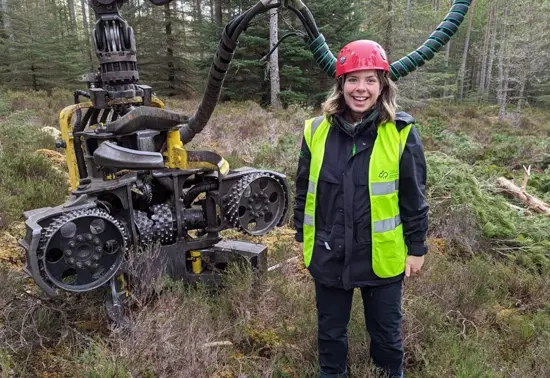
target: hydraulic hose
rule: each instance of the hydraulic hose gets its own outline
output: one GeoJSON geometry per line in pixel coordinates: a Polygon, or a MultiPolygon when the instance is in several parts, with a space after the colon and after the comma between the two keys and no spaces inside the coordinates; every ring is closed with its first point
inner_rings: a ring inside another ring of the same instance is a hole
{"type": "MultiPolygon", "coordinates": [[[[181,138],[184,144],[189,143],[197,133],[201,132],[209,120],[218,101],[222,86],[234,55],[240,34],[245,30],[253,17],[272,8],[280,7],[282,3],[269,4],[272,0],[261,0],[252,7],[228,23],[225,27],[213,61],[210,68],[206,89],[201,102],[196,112],[180,130],[181,138]]],[[[456,32],[464,19],[472,0],[455,0],[449,12],[443,21],[419,48],[390,65],[391,79],[395,81],[405,76],[432,58],[450,39],[456,32]]],[[[288,5],[289,0],[285,0],[285,6],[299,18],[305,29],[308,37],[309,47],[318,66],[330,77],[334,77],[336,72],[336,59],[326,42],[325,37],[320,33],[312,14],[301,0],[292,0],[295,5],[288,5]]]]}
{"type": "MultiPolygon", "coordinates": [[[[85,97],[89,99],[90,98],[90,94],[86,91],[82,90],[76,90],[73,92],[74,104],[78,104],[80,102],[80,98],[81,96],[85,97]]],[[[82,120],[81,113],[82,115],[82,111],[80,108],[76,110],[76,114],[77,118],[76,120],[76,124],[80,124],[82,120]]]]}
{"type": "Polygon", "coordinates": [[[186,208],[190,208],[193,202],[199,194],[205,192],[218,189],[219,185],[218,182],[213,182],[211,183],[205,183],[195,186],[190,189],[189,189],[184,198],[184,207],[186,208]]]}
{"type": "Polygon", "coordinates": [[[255,16],[268,10],[281,5],[279,4],[268,5],[271,0],[260,0],[258,3],[231,22],[227,24],[222,33],[222,37],[215,56],[210,68],[207,86],[201,102],[196,112],[180,130],[181,139],[184,144],[188,143],[193,139],[196,134],[201,132],[209,120],[218,101],[225,78],[235,51],[237,47],[240,34],[248,25],[250,20],[255,16]]]}
{"type": "Polygon", "coordinates": [[[390,65],[391,76],[392,80],[396,81],[400,78],[404,77],[415,70],[433,57],[443,46],[447,44],[452,37],[457,31],[460,25],[464,19],[471,4],[472,0],[456,0],[453,4],[449,12],[442,22],[421,46],[414,51],[390,65]]]}
{"type": "MultiPolygon", "coordinates": [[[[390,65],[391,79],[395,81],[407,75],[415,70],[429,60],[433,58],[438,51],[444,46],[457,31],[464,18],[471,4],[472,0],[455,0],[449,12],[442,22],[428,38],[424,44],[414,51],[390,65]]],[[[307,21],[310,26],[314,28],[313,33],[317,32],[316,38],[310,42],[309,46],[319,67],[330,77],[335,77],[336,68],[336,59],[330,50],[323,35],[319,34],[314,21],[307,21]]],[[[307,20],[312,20],[313,18],[307,7],[303,6],[299,11],[307,20]]]]}
{"type": "Polygon", "coordinates": [[[80,138],[76,133],[83,131],[86,125],[90,119],[93,113],[97,111],[97,109],[89,108],[83,118],[80,122],[76,122],[74,126],[72,131],[73,135],[73,146],[75,151],[75,155],[80,179],[88,177],[88,175],[83,152],[80,140],[80,138]]]}

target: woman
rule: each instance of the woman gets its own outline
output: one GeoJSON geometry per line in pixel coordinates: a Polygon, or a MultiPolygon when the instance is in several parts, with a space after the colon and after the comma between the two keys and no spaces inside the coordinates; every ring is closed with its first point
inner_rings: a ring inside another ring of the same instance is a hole
{"type": "Polygon", "coordinates": [[[318,337],[320,378],[347,377],[347,326],[349,321],[354,288],[360,288],[363,300],[367,331],[371,338],[370,353],[373,363],[388,377],[403,377],[402,313],[401,304],[404,277],[417,274],[422,267],[427,249],[425,243],[428,221],[428,206],[425,198],[426,164],[422,145],[418,133],[412,125],[414,119],[405,112],[396,113],[396,86],[389,78],[389,64],[385,53],[381,46],[374,41],[360,40],[349,43],[341,50],[336,61],[336,84],[323,106],[324,116],[306,121],[296,183],[296,202],[294,219],[297,241],[303,244],[304,261],[314,279],[318,314],[318,337]]]}

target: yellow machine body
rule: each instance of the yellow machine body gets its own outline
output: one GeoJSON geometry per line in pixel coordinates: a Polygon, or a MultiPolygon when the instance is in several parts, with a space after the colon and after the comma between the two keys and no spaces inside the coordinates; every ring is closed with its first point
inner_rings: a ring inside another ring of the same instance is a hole
{"type": "Polygon", "coordinates": [[[201,253],[200,251],[192,250],[190,252],[192,268],[193,273],[198,274],[202,273],[202,264],[201,253]]]}
{"type": "MultiPolygon", "coordinates": [[[[214,170],[218,169],[223,176],[229,171],[229,165],[226,160],[217,155],[213,161],[211,156],[203,156],[200,151],[194,152],[193,157],[189,158],[187,150],[185,149],[180,137],[179,129],[167,132],[166,149],[163,153],[165,160],[165,165],[167,168],[190,169],[203,169],[214,170]]],[[[75,190],[79,184],[79,174],[74,144],[74,136],[72,132],[72,127],[74,114],[79,110],[86,110],[92,107],[92,103],[88,101],[68,106],[61,111],[59,120],[61,134],[66,146],[66,159],[69,173],[70,189],[75,190]]],[[[110,105],[126,103],[137,103],[141,102],[141,98],[131,98],[133,99],[111,101],[110,105]]],[[[152,97],[152,105],[159,108],[164,108],[164,103],[156,97],[152,97]]],[[[112,175],[106,179],[113,179],[117,176],[112,175]]]]}

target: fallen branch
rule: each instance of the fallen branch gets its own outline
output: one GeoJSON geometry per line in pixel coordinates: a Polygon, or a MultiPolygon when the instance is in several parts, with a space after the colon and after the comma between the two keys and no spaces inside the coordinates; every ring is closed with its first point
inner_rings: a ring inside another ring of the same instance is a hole
{"type": "Polygon", "coordinates": [[[214,342],[209,342],[202,345],[203,348],[213,347],[222,346],[232,346],[233,344],[232,342],[228,341],[218,341],[214,342]]]}
{"type": "Polygon", "coordinates": [[[297,256],[286,260],[285,262],[276,264],[277,265],[272,266],[267,269],[268,272],[275,270],[282,267],[283,265],[283,264],[292,262],[297,261],[299,257],[297,256]]]}
{"type": "Polygon", "coordinates": [[[526,191],[526,187],[531,173],[531,166],[530,164],[528,168],[527,169],[524,165],[523,167],[524,171],[524,177],[523,182],[521,188],[521,189],[524,193],[526,191]]]}
{"type": "MultiPolygon", "coordinates": [[[[503,177],[497,178],[497,185],[504,189],[508,193],[519,199],[521,201],[529,208],[535,211],[546,215],[550,217],[550,205],[549,205],[533,196],[527,193],[523,187],[519,187],[510,181],[503,177]]],[[[524,185],[526,185],[527,180],[530,173],[530,169],[525,169],[526,173],[524,180],[524,185]]]]}

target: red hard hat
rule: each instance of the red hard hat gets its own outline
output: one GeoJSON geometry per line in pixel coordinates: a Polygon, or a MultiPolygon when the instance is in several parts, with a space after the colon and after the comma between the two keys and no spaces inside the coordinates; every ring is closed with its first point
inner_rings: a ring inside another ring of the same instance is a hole
{"type": "Polygon", "coordinates": [[[339,52],[336,62],[336,78],[348,73],[361,70],[370,70],[368,69],[389,71],[389,65],[387,56],[383,48],[376,42],[369,40],[358,40],[347,44],[339,52]]]}

